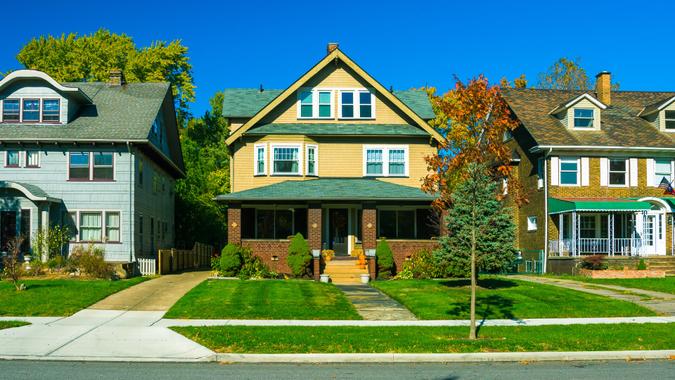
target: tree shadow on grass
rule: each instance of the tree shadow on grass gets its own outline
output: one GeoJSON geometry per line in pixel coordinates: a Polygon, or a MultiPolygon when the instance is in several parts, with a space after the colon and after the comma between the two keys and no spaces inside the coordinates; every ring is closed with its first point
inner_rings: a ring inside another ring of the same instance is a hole
{"type": "MultiPolygon", "coordinates": [[[[476,317],[480,320],[478,324],[478,330],[487,319],[517,319],[513,313],[514,303],[512,299],[499,295],[493,295],[478,296],[476,302],[476,317]]],[[[445,314],[455,316],[466,316],[466,319],[469,319],[470,313],[470,300],[463,302],[457,302],[450,304],[450,308],[445,314]]]]}
{"type": "MultiPolygon", "coordinates": [[[[488,278],[484,279],[478,279],[478,287],[486,289],[502,289],[516,287],[520,284],[513,281],[504,279],[494,278],[488,278]]],[[[467,287],[471,285],[470,279],[454,279],[452,280],[445,280],[440,282],[441,285],[451,288],[456,288],[467,287]]]]}

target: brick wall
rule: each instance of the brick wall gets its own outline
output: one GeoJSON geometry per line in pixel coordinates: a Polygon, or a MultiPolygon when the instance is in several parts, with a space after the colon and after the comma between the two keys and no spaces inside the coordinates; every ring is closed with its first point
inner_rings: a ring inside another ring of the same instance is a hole
{"type": "Polygon", "coordinates": [[[308,233],[308,242],[310,249],[322,249],[322,239],[321,235],[322,227],[322,212],[321,208],[308,208],[308,219],[307,223],[308,233]]]}
{"type": "Polygon", "coordinates": [[[362,245],[364,250],[369,249],[375,249],[377,244],[376,235],[377,229],[376,218],[377,212],[375,208],[363,208],[362,225],[362,245]]]}
{"type": "Polygon", "coordinates": [[[242,246],[249,248],[253,251],[253,254],[261,258],[269,267],[272,271],[279,273],[288,274],[292,272],[291,271],[287,264],[288,248],[290,244],[290,240],[251,240],[245,239],[241,241],[242,246]],[[275,255],[278,260],[274,259],[275,255]]]}
{"type": "Polygon", "coordinates": [[[388,243],[392,251],[397,273],[401,269],[404,262],[414,253],[424,249],[433,250],[439,246],[439,242],[436,240],[387,240],[388,243]]]}
{"type": "Polygon", "coordinates": [[[241,240],[241,208],[231,205],[228,209],[227,213],[227,217],[228,229],[227,227],[228,235],[228,243],[236,244],[240,244],[241,240]]]}

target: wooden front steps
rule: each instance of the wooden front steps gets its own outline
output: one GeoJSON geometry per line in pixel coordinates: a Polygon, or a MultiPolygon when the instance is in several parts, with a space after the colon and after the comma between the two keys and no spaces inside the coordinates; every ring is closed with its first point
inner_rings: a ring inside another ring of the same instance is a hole
{"type": "Polygon", "coordinates": [[[368,274],[368,268],[362,269],[357,266],[357,259],[352,257],[339,257],[326,263],[323,273],[329,275],[332,282],[336,284],[361,284],[361,274],[368,274]]]}

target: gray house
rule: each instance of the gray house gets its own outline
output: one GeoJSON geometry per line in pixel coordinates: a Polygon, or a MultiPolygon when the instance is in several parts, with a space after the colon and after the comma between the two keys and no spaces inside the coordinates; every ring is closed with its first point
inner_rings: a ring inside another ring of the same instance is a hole
{"type": "Polygon", "coordinates": [[[174,185],[176,180],[185,176],[171,88],[168,83],[125,83],[121,71],[112,71],[109,83],[59,83],[45,73],[32,70],[20,70],[7,75],[0,84],[0,251],[6,250],[8,241],[19,235],[25,236],[24,251],[33,251],[30,245],[39,230],[51,225],[67,225],[73,234],[69,250],[76,245],[93,243],[104,248],[107,261],[125,263],[136,262],[136,257],[152,255],[158,248],[174,246],[174,185]]]}

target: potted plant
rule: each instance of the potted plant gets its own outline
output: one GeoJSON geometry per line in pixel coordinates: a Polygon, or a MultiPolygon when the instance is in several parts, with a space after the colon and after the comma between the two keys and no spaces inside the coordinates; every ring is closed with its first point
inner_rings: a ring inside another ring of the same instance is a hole
{"type": "Polygon", "coordinates": [[[322,255],[325,261],[328,262],[332,260],[334,256],[335,253],[334,250],[325,249],[323,250],[322,251],[322,255]]]}
{"type": "Polygon", "coordinates": [[[362,274],[360,275],[361,283],[366,284],[368,283],[370,279],[370,275],[368,274],[362,274]]]}
{"type": "Polygon", "coordinates": [[[329,283],[330,281],[330,277],[329,275],[324,273],[320,275],[320,282],[325,283],[329,283]]]}

